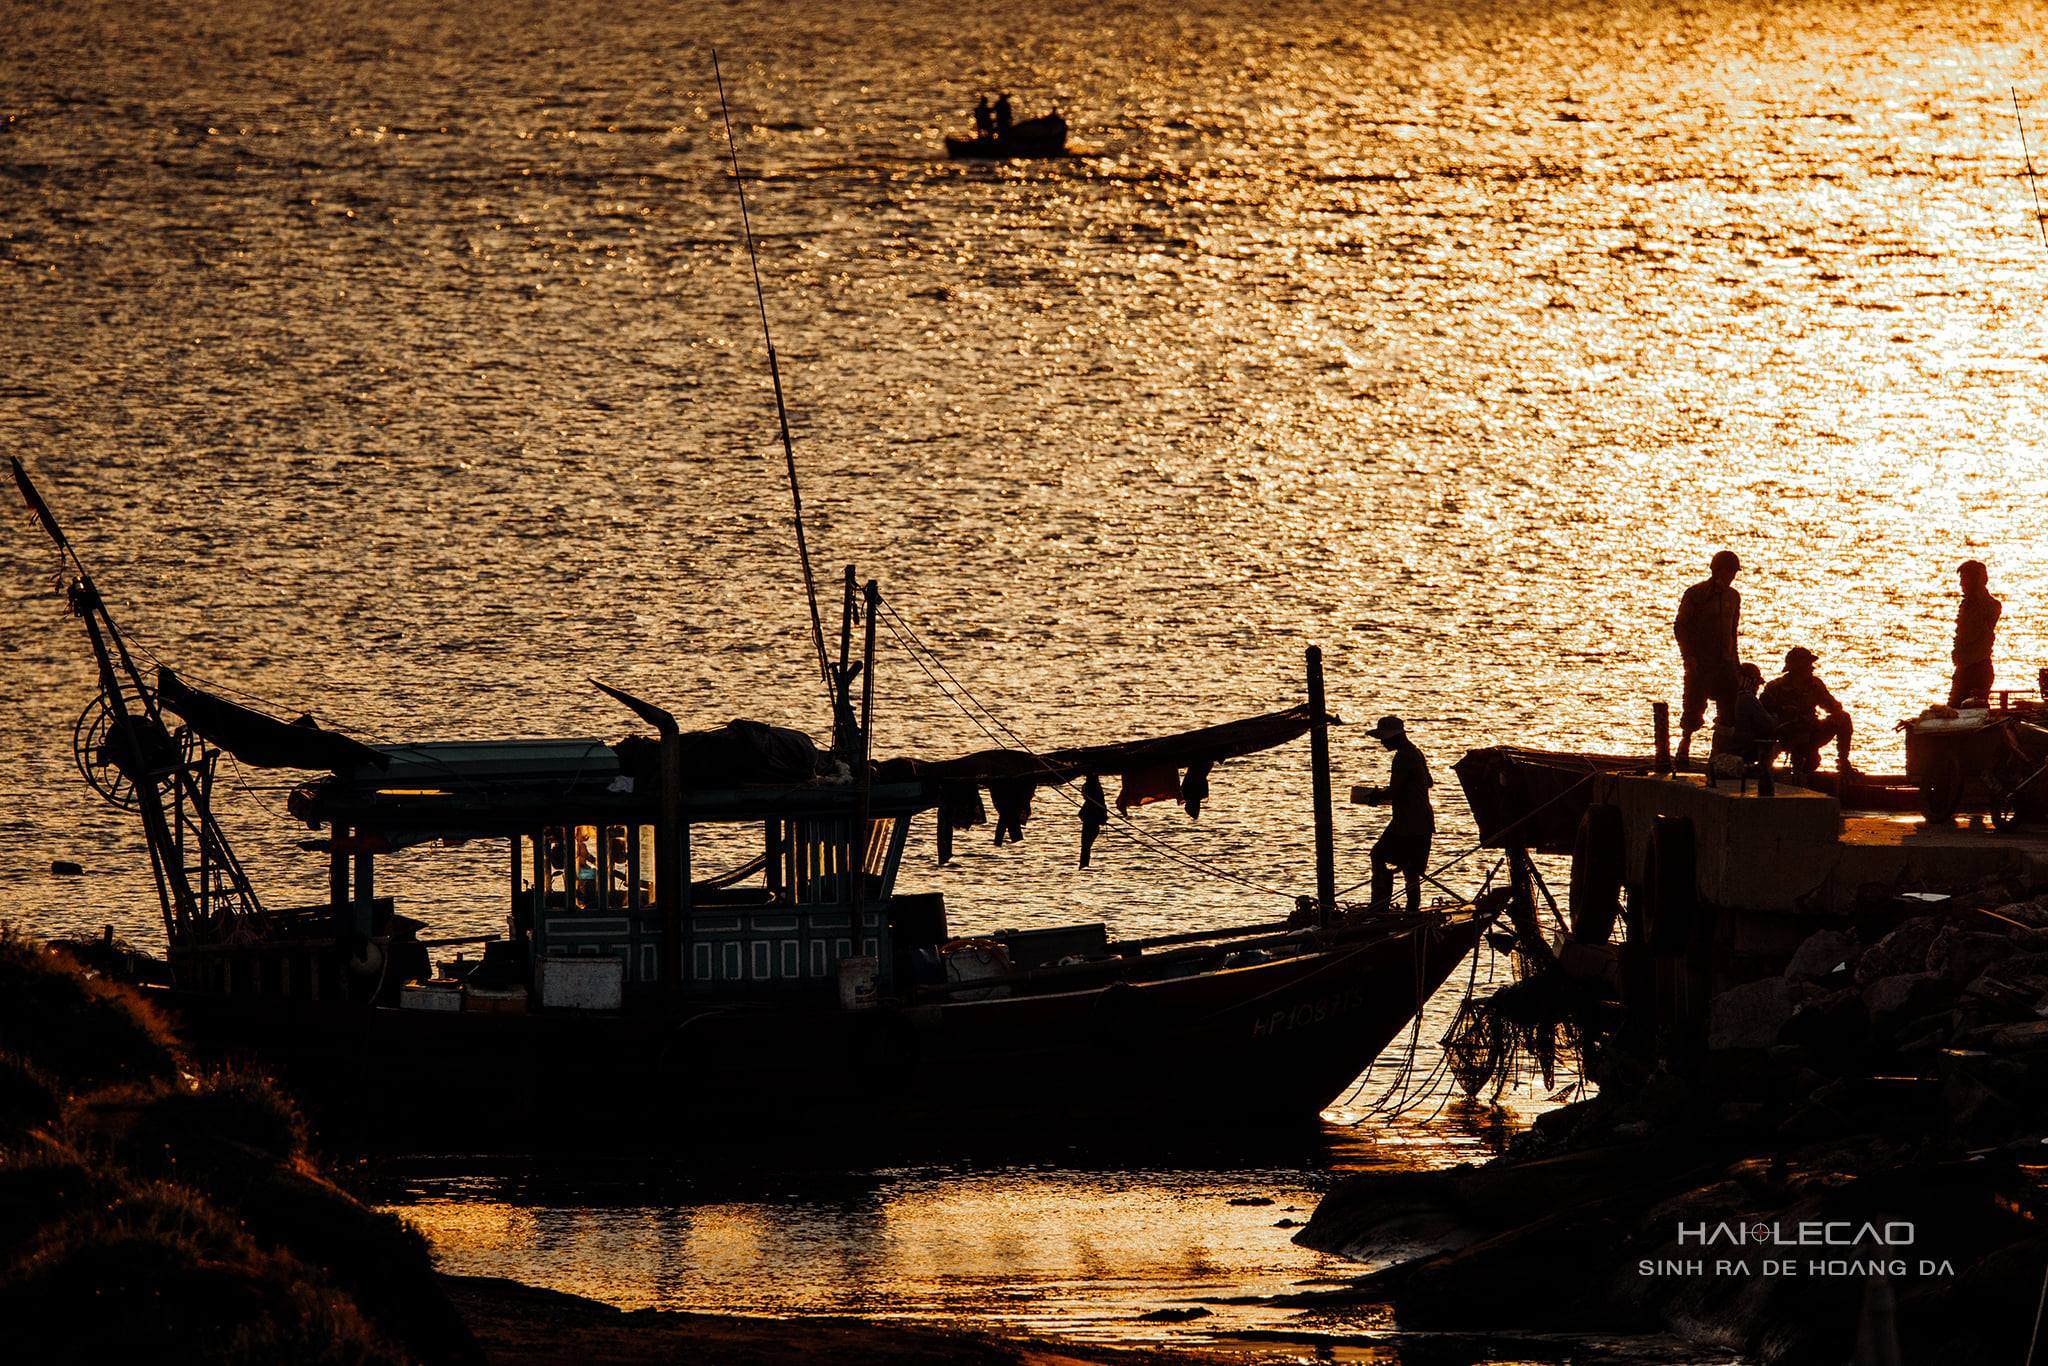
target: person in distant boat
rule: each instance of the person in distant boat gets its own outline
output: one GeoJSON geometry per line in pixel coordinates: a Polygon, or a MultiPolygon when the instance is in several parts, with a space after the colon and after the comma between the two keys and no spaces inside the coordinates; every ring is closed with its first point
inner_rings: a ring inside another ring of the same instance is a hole
{"type": "Polygon", "coordinates": [[[1838,774],[1845,779],[1857,773],[1849,758],[1853,732],[1852,718],[1815,672],[1817,656],[1802,645],[1786,652],[1784,673],[1764,686],[1759,700],[1778,725],[1778,742],[1788,755],[1795,778],[1810,778],[1819,768],[1821,747],[1831,738],[1836,744],[1838,774]]]}
{"type": "Polygon", "coordinates": [[[995,132],[998,137],[1005,135],[1010,131],[1013,123],[1013,115],[1010,99],[1007,93],[1003,92],[999,96],[993,108],[993,116],[995,132]]]}
{"type": "Polygon", "coordinates": [[[973,114],[978,139],[986,140],[993,137],[995,124],[993,109],[987,96],[984,92],[979,98],[973,114]]]}
{"type": "Polygon", "coordinates": [[[1709,578],[1688,588],[1682,597],[1673,627],[1683,664],[1683,698],[1677,759],[1681,765],[1687,760],[1693,734],[1704,725],[1706,704],[1713,699],[1717,713],[1737,687],[1740,594],[1731,585],[1741,565],[1734,552],[1723,550],[1712,557],[1709,578]]]}
{"type": "Polygon", "coordinates": [[[1989,701],[1995,676],[1993,658],[1997,627],[2002,611],[2002,602],[1988,592],[1988,569],[1982,562],[1972,559],[1961,564],[1958,571],[1961,589],[1952,654],[1954,669],[1948,706],[1961,707],[1966,701],[1989,701]]]}
{"type": "Polygon", "coordinates": [[[1394,875],[1397,870],[1404,876],[1408,910],[1419,909],[1421,879],[1426,870],[1434,832],[1434,814],[1429,792],[1433,782],[1425,757],[1406,735],[1404,723],[1398,716],[1382,716],[1369,733],[1393,754],[1389,784],[1383,788],[1366,789],[1366,804],[1391,806],[1391,817],[1372,849],[1372,911],[1390,911],[1394,875]]]}

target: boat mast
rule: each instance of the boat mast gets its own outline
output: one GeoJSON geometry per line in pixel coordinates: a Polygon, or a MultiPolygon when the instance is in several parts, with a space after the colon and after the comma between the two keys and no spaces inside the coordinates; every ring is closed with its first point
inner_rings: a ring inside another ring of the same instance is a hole
{"type": "Polygon", "coordinates": [[[1322,654],[1318,646],[1309,646],[1306,651],[1307,683],[1310,714],[1318,915],[1318,923],[1327,929],[1334,921],[1337,913],[1334,859],[1334,825],[1328,735],[1329,718],[1326,708],[1322,654]]]}
{"type": "Polygon", "coordinates": [[[716,50],[712,50],[712,60],[742,220],[743,233],[750,260],[758,310],[764,336],[792,506],[794,527],[807,597],[813,640],[822,682],[828,690],[828,704],[836,707],[837,694],[826,652],[816,586],[806,540],[797,467],[779,370],[779,363],[770,328],[755,241],[751,229],[744,185],[716,50]]]}

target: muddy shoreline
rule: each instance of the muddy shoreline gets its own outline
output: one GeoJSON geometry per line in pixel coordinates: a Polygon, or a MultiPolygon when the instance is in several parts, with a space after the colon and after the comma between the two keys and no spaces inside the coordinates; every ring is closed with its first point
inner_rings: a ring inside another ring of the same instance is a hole
{"type": "Polygon", "coordinates": [[[440,1284],[491,1366],[651,1366],[699,1362],[730,1366],[804,1366],[819,1361],[900,1363],[904,1366],[1107,1366],[1117,1363],[1145,1363],[1149,1366],[1222,1366],[1247,1359],[1234,1352],[1093,1347],[1000,1337],[970,1331],[904,1326],[852,1318],[812,1317],[776,1319],[656,1310],[624,1311],[601,1302],[508,1279],[443,1275],[440,1284]]]}

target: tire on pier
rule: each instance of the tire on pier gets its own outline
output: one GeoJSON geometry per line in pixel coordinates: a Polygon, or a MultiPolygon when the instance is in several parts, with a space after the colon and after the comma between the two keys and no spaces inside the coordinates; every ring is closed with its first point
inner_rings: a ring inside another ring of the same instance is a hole
{"type": "Polygon", "coordinates": [[[1607,944],[1612,937],[1625,874],[1626,855],[1624,823],[1619,807],[1611,803],[1593,803],[1582,816],[1574,842],[1570,880],[1570,902],[1573,940],[1580,943],[1607,944]]]}
{"type": "Polygon", "coordinates": [[[1649,894],[1648,935],[1654,960],[1656,1051],[1686,1072],[1697,1059],[1695,1044],[1704,1045],[1706,1006],[1699,976],[1692,969],[1704,927],[1697,891],[1697,833],[1690,818],[1658,816],[1654,822],[1646,857],[1645,884],[1649,894]]]}

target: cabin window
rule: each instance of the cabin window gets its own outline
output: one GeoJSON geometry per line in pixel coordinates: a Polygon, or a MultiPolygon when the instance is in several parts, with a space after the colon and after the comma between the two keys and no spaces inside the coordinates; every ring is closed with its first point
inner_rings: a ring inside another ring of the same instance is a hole
{"type": "Polygon", "coordinates": [[[589,825],[573,826],[573,888],[572,903],[576,909],[587,911],[599,909],[602,905],[598,827],[589,825]]]}
{"type": "Polygon", "coordinates": [[[611,825],[603,828],[600,886],[603,890],[603,903],[606,909],[621,910],[628,908],[632,871],[628,827],[624,825],[611,825]]]}
{"type": "Polygon", "coordinates": [[[636,847],[634,853],[635,879],[633,905],[636,909],[652,909],[656,904],[656,869],[657,845],[654,825],[641,825],[636,827],[636,847]]]}
{"type": "Polygon", "coordinates": [[[895,817],[872,818],[869,823],[867,843],[862,864],[863,871],[867,879],[878,880],[884,876],[891,844],[898,821],[895,817]]]}
{"type": "Polygon", "coordinates": [[[550,827],[544,830],[536,851],[539,864],[539,875],[543,905],[552,908],[564,908],[567,904],[565,898],[567,845],[565,829],[559,827],[550,827]]]}

